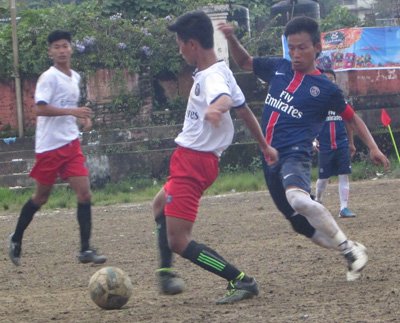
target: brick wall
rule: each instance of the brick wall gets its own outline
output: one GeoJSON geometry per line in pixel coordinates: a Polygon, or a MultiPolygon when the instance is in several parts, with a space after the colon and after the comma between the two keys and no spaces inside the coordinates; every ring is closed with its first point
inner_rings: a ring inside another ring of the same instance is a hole
{"type": "MultiPolygon", "coordinates": [[[[6,129],[18,129],[18,124],[16,102],[15,90],[15,86],[14,81],[4,82],[6,81],[1,81],[0,84],[0,131],[6,129]]],[[[24,80],[22,84],[22,93],[24,121],[24,129],[30,129],[34,128],[35,120],[35,116],[33,111],[34,101],[34,92],[35,88],[36,80],[24,80]]]]}

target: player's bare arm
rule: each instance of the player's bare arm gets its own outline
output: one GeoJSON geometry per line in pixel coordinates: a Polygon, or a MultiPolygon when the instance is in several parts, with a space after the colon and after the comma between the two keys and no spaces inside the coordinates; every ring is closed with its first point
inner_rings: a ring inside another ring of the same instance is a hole
{"type": "Polygon", "coordinates": [[[230,52],[234,60],[242,70],[253,71],[253,58],[241,44],[234,34],[234,26],[228,23],[218,23],[218,28],[224,35],[228,42],[230,52]]]}
{"type": "Polygon", "coordinates": [[[92,110],[88,107],[82,106],[84,107],[70,108],[59,108],[49,104],[37,104],[35,107],[35,111],[37,116],[63,116],[70,115],[74,116],[78,118],[90,118],[93,114],[92,110]]]}
{"type": "Polygon", "coordinates": [[[349,123],[345,123],[346,130],[349,143],[350,156],[352,157],[355,155],[356,149],[354,142],[354,132],[353,128],[349,123]]]}
{"type": "Polygon", "coordinates": [[[226,95],[222,95],[214,102],[207,107],[205,114],[205,120],[209,121],[212,124],[216,127],[219,126],[222,116],[222,114],[228,111],[229,111],[233,104],[233,102],[230,96],[226,95]]]}
{"type": "Polygon", "coordinates": [[[246,104],[241,107],[236,109],[235,110],[238,116],[243,120],[255,139],[259,144],[260,148],[264,155],[265,159],[269,165],[273,164],[277,162],[279,157],[276,149],[271,146],[267,144],[258,121],[253,113],[249,107],[246,104]]]}
{"type": "Polygon", "coordinates": [[[362,119],[355,113],[354,116],[349,120],[344,121],[349,124],[358,135],[359,137],[368,148],[370,153],[370,157],[373,163],[382,165],[387,171],[390,167],[390,162],[386,156],[381,152],[376,143],[370,132],[362,119]]]}

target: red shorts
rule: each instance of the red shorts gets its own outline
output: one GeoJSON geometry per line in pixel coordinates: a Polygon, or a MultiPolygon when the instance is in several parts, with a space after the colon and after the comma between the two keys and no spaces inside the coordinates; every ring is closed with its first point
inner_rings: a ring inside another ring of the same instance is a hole
{"type": "Polygon", "coordinates": [[[166,196],[165,215],[184,219],[193,222],[195,221],[197,215],[200,199],[204,191],[216,180],[219,171],[218,164],[218,158],[215,154],[208,152],[200,152],[181,147],[178,147],[171,156],[170,165],[170,175],[164,187],[166,196]]]}
{"type": "Polygon", "coordinates": [[[36,154],[36,161],[29,175],[41,184],[46,185],[50,185],[54,184],[58,176],[64,180],[70,177],[81,176],[88,176],[89,174],[88,170],[85,165],[85,158],[81,150],[79,139],[76,139],[68,144],[56,149],[36,154]]]}

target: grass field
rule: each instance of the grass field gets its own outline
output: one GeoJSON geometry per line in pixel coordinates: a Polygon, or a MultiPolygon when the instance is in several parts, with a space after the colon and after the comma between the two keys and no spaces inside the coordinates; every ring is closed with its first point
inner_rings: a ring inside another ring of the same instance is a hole
{"type": "MultiPolygon", "coordinates": [[[[92,201],[95,206],[104,206],[123,203],[138,203],[146,201],[150,201],[162,186],[165,179],[135,178],[117,183],[110,183],[101,189],[93,190],[93,197],[92,201]]],[[[262,170],[249,171],[234,169],[230,168],[222,170],[218,179],[209,189],[205,195],[216,195],[231,192],[245,192],[265,190],[266,188],[262,170]]],[[[352,181],[365,180],[381,177],[388,178],[400,178],[400,167],[397,160],[392,160],[392,169],[388,172],[384,173],[381,167],[375,166],[368,161],[363,162],[353,163],[352,168],[352,181]]],[[[17,212],[19,209],[33,193],[33,188],[14,190],[7,188],[0,188],[0,212],[17,212]]],[[[76,203],[74,193],[68,187],[63,186],[54,188],[53,192],[48,202],[43,209],[59,209],[75,207],[76,203]]],[[[312,176],[314,182],[317,178],[317,169],[313,167],[312,176]]],[[[334,181],[337,179],[333,178],[330,180],[334,181]]]]}

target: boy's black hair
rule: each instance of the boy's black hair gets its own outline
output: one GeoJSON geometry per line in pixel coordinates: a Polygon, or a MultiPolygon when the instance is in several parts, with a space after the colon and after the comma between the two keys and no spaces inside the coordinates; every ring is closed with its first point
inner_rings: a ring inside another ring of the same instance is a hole
{"type": "Polygon", "coordinates": [[[284,34],[286,38],[290,35],[305,32],[309,34],[311,38],[313,45],[316,45],[317,43],[321,43],[321,33],[319,27],[319,25],[317,21],[309,17],[303,16],[293,18],[288,22],[285,28],[284,34]]]}
{"type": "Polygon", "coordinates": [[[329,74],[333,75],[335,80],[336,80],[336,73],[331,69],[325,69],[324,68],[323,73],[328,74],[329,74]]]}
{"type": "Polygon", "coordinates": [[[209,49],[213,48],[214,44],[213,36],[214,32],[211,20],[205,12],[198,10],[189,12],[178,17],[176,21],[171,25],[167,26],[169,31],[176,32],[178,36],[183,42],[187,42],[191,39],[198,41],[204,49],[209,49]]]}
{"type": "Polygon", "coordinates": [[[60,40],[67,40],[70,44],[72,39],[71,34],[70,32],[61,30],[55,30],[49,34],[47,40],[49,45],[50,45],[54,42],[60,40]]]}

